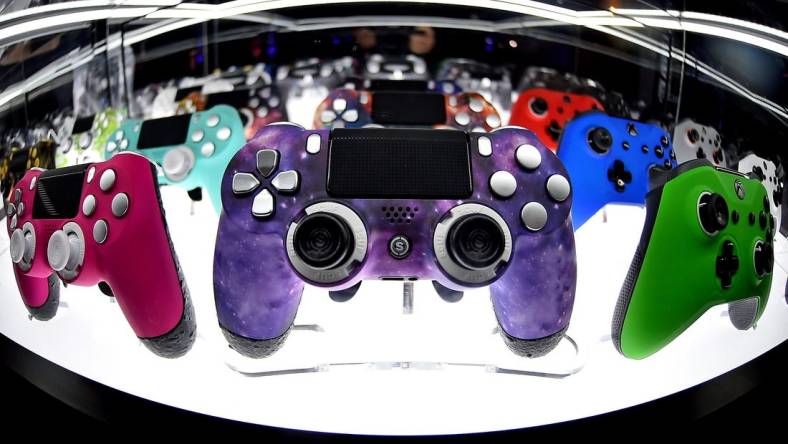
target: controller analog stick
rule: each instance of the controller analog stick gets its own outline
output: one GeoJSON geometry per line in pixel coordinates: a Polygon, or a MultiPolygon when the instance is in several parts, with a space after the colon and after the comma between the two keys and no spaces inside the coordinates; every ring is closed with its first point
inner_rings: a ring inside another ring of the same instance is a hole
{"type": "Polygon", "coordinates": [[[64,230],[59,230],[52,234],[49,240],[47,250],[47,257],[49,264],[54,271],[69,270],[74,270],[79,262],[80,251],[81,247],[79,237],[74,234],[67,234],[64,230]]]}
{"type": "Polygon", "coordinates": [[[31,252],[33,251],[33,242],[32,235],[23,233],[22,229],[16,229],[12,234],[10,240],[10,255],[13,263],[19,263],[23,261],[23,259],[27,260],[32,256],[31,252]]]}
{"type": "Polygon", "coordinates": [[[700,138],[700,133],[694,128],[693,128],[688,131],[687,135],[689,142],[693,145],[697,143],[700,138]]]}
{"type": "Polygon", "coordinates": [[[588,136],[588,143],[595,152],[603,154],[609,151],[613,143],[613,139],[611,133],[605,128],[601,127],[597,127],[590,132],[588,136]]]}
{"type": "Polygon", "coordinates": [[[354,237],[347,223],[337,216],[327,213],[314,213],[305,217],[299,222],[294,235],[294,246],[296,253],[301,260],[311,267],[325,270],[334,268],[344,262],[352,252],[354,248],[354,237]]]}
{"type": "Polygon", "coordinates": [[[473,270],[486,268],[496,263],[504,253],[505,239],[503,231],[496,221],[486,215],[476,214],[466,216],[458,221],[450,230],[447,244],[449,253],[455,262],[467,269],[473,270]]]}
{"type": "Polygon", "coordinates": [[[538,116],[542,116],[546,114],[548,109],[548,105],[546,101],[542,98],[537,97],[530,102],[530,108],[533,113],[538,116]]]}
{"type": "Polygon", "coordinates": [[[186,178],[195,165],[195,157],[191,150],[184,147],[180,147],[168,151],[164,157],[162,167],[167,178],[174,181],[180,181],[186,178]]]}
{"type": "Polygon", "coordinates": [[[774,260],[774,254],[773,247],[768,243],[759,242],[755,245],[754,256],[754,262],[755,270],[758,276],[762,277],[769,273],[773,270],[774,260]]]}
{"type": "Polygon", "coordinates": [[[720,194],[714,193],[705,193],[700,197],[698,205],[698,213],[701,226],[708,234],[714,234],[726,227],[728,223],[729,213],[727,204],[724,198],[720,194]]]}

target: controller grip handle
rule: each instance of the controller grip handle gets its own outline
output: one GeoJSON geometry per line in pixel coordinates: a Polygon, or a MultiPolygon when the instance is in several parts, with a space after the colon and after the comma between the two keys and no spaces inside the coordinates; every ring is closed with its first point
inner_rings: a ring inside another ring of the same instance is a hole
{"type": "Polygon", "coordinates": [[[25,305],[28,311],[35,319],[43,321],[48,320],[54,317],[57,311],[59,304],[60,280],[54,272],[47,277],[36,277],[24,274],[14,265],[14,272],[20,294],[25,305]]]}

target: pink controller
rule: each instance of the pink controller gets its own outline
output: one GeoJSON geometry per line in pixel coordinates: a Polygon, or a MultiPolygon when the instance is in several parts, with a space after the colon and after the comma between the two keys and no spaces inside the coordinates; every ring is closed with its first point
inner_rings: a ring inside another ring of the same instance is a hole
{"type": "Polygon", "coordinates": [[[46,171],[39,169],[29,170],[13,191],[7,210],[7,221],[11,242],[10,250],[14,271],[22,299],[32,316],[40,320],[47,320],[55,315],[59,301],[59,277],[64,283],[82,286],[99,285],[105,291],[107,285],[135,333],[152,352],[164,357],[178,357],[187,352],[194,342],[195,320],[187,287],[170,240],[160,199],[154,166],[144,157],[131,153],[124,153],[104,162],[80,165],[46,171]]]}

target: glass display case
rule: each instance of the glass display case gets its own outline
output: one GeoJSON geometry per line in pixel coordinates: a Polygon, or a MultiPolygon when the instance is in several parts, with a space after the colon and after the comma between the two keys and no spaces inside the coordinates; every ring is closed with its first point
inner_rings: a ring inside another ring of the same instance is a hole
{"type": "Polygon", "coordinates": [[[593,417],[664,398],[728,373],[768,353],[788,338],[788,250],[784,159],[788,144],[787,7],[783,2],[605,1],[265,1],[79,0],[60,2],[9,1],[0,5],[0,182],[5,229],[0,238],[0,334],[46,361],[113,389],[179,409],[241,422],[299,430],[376,435],[436,435],[520,429],[593,417]]]}

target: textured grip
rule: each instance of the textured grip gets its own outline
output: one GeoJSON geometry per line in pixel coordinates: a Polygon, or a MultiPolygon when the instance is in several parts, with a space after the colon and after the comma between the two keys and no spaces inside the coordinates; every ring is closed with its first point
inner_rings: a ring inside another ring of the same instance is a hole
{"type": "Polygon", "coordinates": [[[281,347],[292,329],[292,323],[285,332],[279,336],[269,339],[256,339],[248,338],[235,334],[228,330],[222,327],[222,332],[232,349],[245,356],[253,358],[264,358],[271,355],[281,347]]]}
{"type": "Polygon", "coordinates": [[[557,332],[544,338],[528,340],[520,339],[508,335],[503,329],[499,329],[500,333],[509,349],[519,356],[530,358],[537,358],[547,354],[556,348],[565,335],[568,325],[557,332]]]}
{"type": "Polygon", "coordinates": [[[642,241],[637,248],[633,259],[631,263],[625,280],[620,292],[613,316],[611,336],[615,347],[618,351],[623,353],[621,349],[621,332],[624,320],[642,265],[646,250],[646,246],[642,241]]]}

